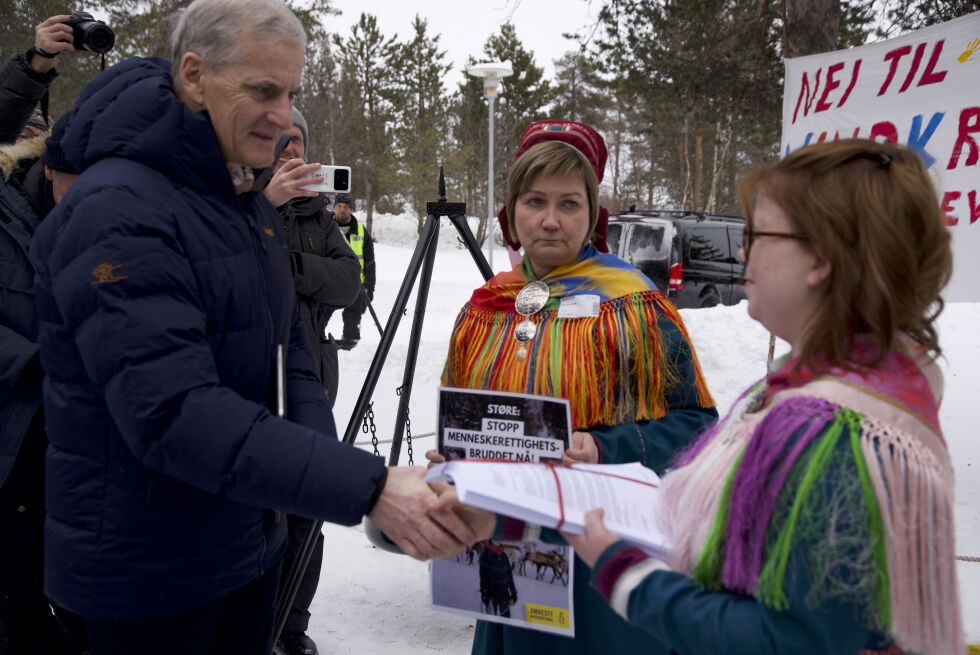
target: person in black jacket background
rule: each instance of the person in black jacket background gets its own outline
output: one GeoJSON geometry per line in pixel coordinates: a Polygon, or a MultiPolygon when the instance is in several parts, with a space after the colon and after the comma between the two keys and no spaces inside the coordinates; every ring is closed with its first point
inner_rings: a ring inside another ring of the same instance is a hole
{"type": "Polygon", "coordinates": [[[316,170],[321,164],[305,162],[309,142],[307,123],[295,106],[292,110],[293,127],[284,132],[290,139],[275,165],[275,174],[263,192],[283,218],[294,284],[297,293],[300,313],[311,349],[331,404],[335,402],[338,383],[337,350],[335,341],[324,332],[332,310],[345,308],[357,299],[360,285],[360,265],[353,251],[336,226],[332,212],[327,208],[327,196],[299,188],[323,180],[319,177],[302,177],[316,170]]]}
{"type": "MultiPolygon", "coordinates": [[[[5,264],[0,267],[0,535],[5,535],[0,541],[0,655],[19,653],[55,655],[85,651],[84,631],[79,619],[60,607],[53,610],[43,590],[43,526],[45,514],[44,491],[44,459],[47,440],[41,397],[43,377],[38,354],[38,323],[34,295],[34,268],[28,256],[31,237],[57,196],[60,200],[63,184],[55,186],[45,181],[45,163],[51,177],[59,175],[59,182],[69,182],[73,177],[70,165],[58,155],[57,131],[45,150],[46,131],[37,136],[19,140],[14,144],[0,147],[0,260],[5,264]]],[[[4,120],[7,131],[17,131],[16,121],[4,120]]],[[[24,112],[15,107],[11,115],[22,116],[24,112]]],[[[35,101],[24,98],[21,109],[35,101]]]]}
{"type": "MultiPolygon", "coordinates": [[[[326,197],[316,192],[304,190],[298,187],[322,181],[321,177],[303,178],[321,165],[305,162],[309,140],[307,122],[300,112],[292,107],[292,128],[283,132],[290,138],[275,165],[275,173],[264,192],[283,218],[285,234],[300,313],[310,347],[331,403],[335,402],[339,376],[336,343],[324,330],[333,309],[345,307],[356,300],[360,285],[360,265],[353,251],[336,226],[332,213],[326,206],[326,197]]],[[[310,617],[309,607],[317,589],[323,554],[323,537],[321,532],[290,610],[276,649],[286,655],[317,655],[316,643],[306,634],[310,617]]],[[[284,591],[285,581],[313,521],[296,515],[288,515],[288,533],[280,592],[284,591]]]]}

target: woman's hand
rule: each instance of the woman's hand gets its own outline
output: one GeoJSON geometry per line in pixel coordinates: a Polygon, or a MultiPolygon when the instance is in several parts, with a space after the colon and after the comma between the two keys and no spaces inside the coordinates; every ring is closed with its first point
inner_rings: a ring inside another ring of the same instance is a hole
{"type": "Polygon", "coordinates": [[[264,190],[263,193],[273,206],[278,207],[295,197],[314,197],[319,194],[315,191],[309,191],[298,187],[324,182],[322,176],[302,177],[319,169],[320,164],[316,163],[305,164],[302,159],[296,158],[285,162],[273,176],[264,190]]]}
{"type": "Polygon", "coordinates": [[[429,462],[427,466],[431,469],[435,465],[445,462],[446,458],[435,449],[431,449],[425,452],[425,456],[428,461],[429,462]]]}
{"type": "Polygon", "coordinates": [[[570,448],[563,453],[562,462],[565,464],[584,463],[599,463],[599,449],[594,438],[590,433],[577,431],[572,433],[572,443],[570,448]]]}
{"type": "Polygon", "coordinates": [[[586,513],[586,535],[574,535],[563,532],[561,533],[574,549],[576,553],[590,568],[594,567],[597,560],[608,547],[619,540],[619,537],[607,530],[602,520],[603,514],[603,508],[596,508],[586,513]]]}

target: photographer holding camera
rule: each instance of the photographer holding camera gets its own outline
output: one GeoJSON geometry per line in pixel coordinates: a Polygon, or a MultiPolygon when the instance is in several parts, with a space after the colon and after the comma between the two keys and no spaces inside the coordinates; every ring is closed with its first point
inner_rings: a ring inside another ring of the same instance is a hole
{"type": "Polygon", "coordinates": [[[50,85],[57,76],[55,65],[59,53],[69,50],[86,50],[103,55],[104,69],[104,55],[114,47],[115,37],[112,31],[104,22],[96,20],[86,12],[76,11],[69,15],[57,15],[49,17],[36,26],[34,45],[24,54],[17,53],[0,68],[0,143],[10,143],[22,138],[38,135],[45,128],[38,126],[39,132],[30,129],[29,122],[39,101],[42,105],[42,120],[49,125],[46,97],[50,85]]]}

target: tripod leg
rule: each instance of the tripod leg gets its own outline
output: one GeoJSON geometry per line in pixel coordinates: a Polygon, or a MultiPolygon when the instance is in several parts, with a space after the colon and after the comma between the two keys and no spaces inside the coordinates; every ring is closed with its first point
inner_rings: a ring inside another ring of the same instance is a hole
{"type": "Polygon", "coordinates": [[[426,254],[430,248],[434,250],[439,218],[428,214],[416,247],[403,280],[376,352],[369,369],[343,438],[344,443],[353,444],[357,436],[361,418],[366,410],[374,391],[385,360],[393,342],[397,329],[426,254]]]}
{"type": "MultiPolygon", "coordinates": [[[[357,435],[359,423],[358,417],[363,416],[377,383],[385,359],[389,351],[401,317],[404,312],[413,287],[427,253],[435,250],[435,236],[438,231],[438,217],[428,214],[423,229],[395,301],[388,323],[384,331],[343,439],[346,444],[353,444],[357,435]]],[[[277,601],[273,645],[277,641],[282,631],[290,608],[294,600],[304,573],[309,563],[316,541],[316,537],[322,528],[322,521],[316,521],[311,524],[291,570],[287,572],[288,582],[284,592],[277,601]]]]}
{"type": "Polygon", "coordinates": [[[362,285],[360,292],[366,303],[366,305],[377,328],[380,336],[383,336],[384,332],[376,312],[371,301],[362,285]]]}
{"type": "Polygon", "coordinates": [[[468,225],[465,215],[450,215],[449,217],[462,238],[464,243],[485,280],[491,279],[494,274],[468,225]]]}
{"type": "Polygon", "coordinates": [[[422,269],[422,275],[417,292],[415,312],[406,360],[399,404],[389,460],[389,465],[394,466],[398,464],[403,433],[406,421],[414,376],[428,294],[430,288],[436,248],[435,246],[439,228],[438,220],[434,227],[433,246],[426,252],[422,269]]]}

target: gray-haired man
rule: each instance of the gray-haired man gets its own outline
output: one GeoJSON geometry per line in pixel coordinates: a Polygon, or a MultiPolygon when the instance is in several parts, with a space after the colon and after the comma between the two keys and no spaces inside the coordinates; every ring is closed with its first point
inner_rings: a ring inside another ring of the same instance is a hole
{"type": "Polygon", "coordinates": [[[280,511],[351,525],[367,515],[408,553],[421,558],[454,555],[477,536],[454,512],[430,512],[438,498],[423,480],[425,468],[385,467],[380,458],[338,442],[329,404],[315,369],[299,316],[280,215],[252,185],[260,170],[273,164],[278,137],[291,126],[291,103],[303,74],[305,37],[299,20],[278,0],[196,0],[182,15],[172,36],[173,61],[133,58],[119,63],[89,83],[68,117],[61,148],[82,174],[38,230],[30,248],[34,261],[48,437],[45,585],[52,600],[83,617],[93,653],[269,655],[273,616],[286,529],[280,511]],[[285,376],[277,375],[277,353],[283,353],[285,376]],[[282,403],[289,421],[275,416],[282,403]]]}

